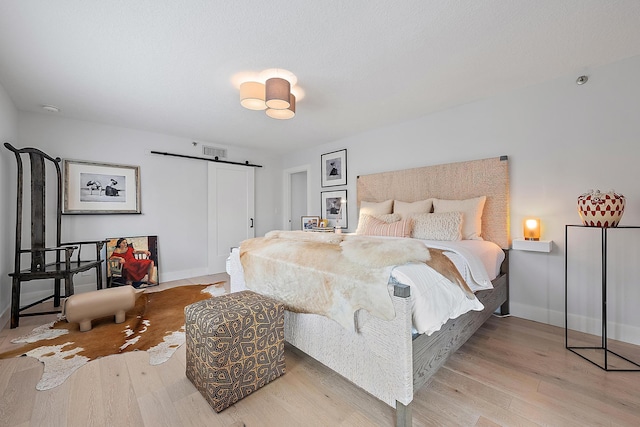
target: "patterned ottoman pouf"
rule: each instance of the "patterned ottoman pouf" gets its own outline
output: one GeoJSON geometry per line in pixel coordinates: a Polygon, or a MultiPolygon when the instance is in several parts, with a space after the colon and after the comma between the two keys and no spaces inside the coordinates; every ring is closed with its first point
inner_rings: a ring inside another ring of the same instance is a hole
{"type": "Polygon", "coordinates": [[[250,291],[243,291],[198,302],[185,307],[186,351],[186,375],[205,398],[216,412],[219,412],[285,373],[284,348],[284,305],[276,300],[250,291]]]}

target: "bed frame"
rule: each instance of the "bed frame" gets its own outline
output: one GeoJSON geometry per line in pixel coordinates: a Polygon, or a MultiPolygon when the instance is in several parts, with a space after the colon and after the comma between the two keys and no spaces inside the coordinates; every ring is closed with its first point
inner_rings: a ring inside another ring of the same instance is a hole
{"type": "Polygon", "coordinates": [[[411,404],[415,392],[429,382],[431,378],[453,353],[499,308],[502,314],[508,314],[508,305],[509,189],[507,156],[495,158],[359,176],[357,185],[358,201],[381,201],[393,199],[411,202],[429,198],[458,199],[487,196],[482,219],[482,235],[485,240],[493,241],[505,250],[506,256],[499,276],[493,281],[494,289],[475,293],[486,308],[480,312],[472,311],[448,322],[437,332],[429,336],[423,335],[413,336],[409,292],[409,287],[404,285],[388,285],[397,317],[389,322],[372,316],[362,309],[355,314],[357,332],[348,331],[330,319],[317,315],[285,312],[285,340],[396,409],[396,426],[412,426],[411,404]]]}

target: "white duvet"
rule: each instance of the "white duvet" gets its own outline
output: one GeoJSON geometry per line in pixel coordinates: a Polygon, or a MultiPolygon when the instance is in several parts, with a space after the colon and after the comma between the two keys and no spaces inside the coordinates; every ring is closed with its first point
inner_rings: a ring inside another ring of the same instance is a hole
{"type": "MultiPolygon", "coordinates": [[[[416,332],[429,335],[437,331],[448,321],[472,310],[480,311],[485,308],[477,298],[471,299],[467,298],[462,289],[425,264],[407,264],[393,268],[390,281],[410,286],[411,294],[413,326],[416,332]]],[[[486,241],[465,240],[452,242],[434,241],[422,241],[429,247],[447,250],[447,254],[473,291],[492,288],[491,280],[498,275],[500,265],[504,259],[504,252],[494,243],[486,241]]],[[[239,250],[235,248],[227,261],[226,269],[231,278],[231,293],[246,289],[242,267],[239,257],[239,250]]]]}

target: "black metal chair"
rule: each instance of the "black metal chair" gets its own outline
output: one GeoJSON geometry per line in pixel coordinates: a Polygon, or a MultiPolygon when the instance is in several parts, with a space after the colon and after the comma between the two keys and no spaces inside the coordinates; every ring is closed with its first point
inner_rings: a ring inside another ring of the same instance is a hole
{"type": "Polygon", "coordinates": [[[8,275],[12,278],[11,329],[19,326],[19,317],[26,316],[56,313],[60,310],[21,313],[25,310],[53,298],[55,307],[60,307],[60,299],[74,294],[73,278],[75,274],[92,269],[96,270],[96,289],[102,289],[102,261],[101,254],[105,241],[93,241],[61,242],[62,188],[61,159],[51,157],[36,148],[15,149],[10,143],[4,143],[5,147],[14,153],[17,163],[17,193],[15,258],[14,272],[8,275]],[[47,208],[46,199],[46,177],[53,167],[56,174],[56,202],[55,241],[52,246],[48,246],[46,227],[47,208]],[[21,307],[20,303],[22,282],[43,279],[54,279],[53,294],[27,305],[21,307]],[[30,215],[30,224],[24,226],[30,228],[30,248],[22,248],[23,220],[23,207],[27,202],[30,215]],[[81,260],[82,248],[87,245],[95,247],[95,258],[92,254],[89,260],[81,260]],[[30,172],[25,178],[23,158],[27,158],[30,165],[30,172]],[[24,194],[25,184],[30,185],[30,199],[25,203],[24,194]],[[61,293],[61,280],[65,282],[65,293],[61,293]]]}

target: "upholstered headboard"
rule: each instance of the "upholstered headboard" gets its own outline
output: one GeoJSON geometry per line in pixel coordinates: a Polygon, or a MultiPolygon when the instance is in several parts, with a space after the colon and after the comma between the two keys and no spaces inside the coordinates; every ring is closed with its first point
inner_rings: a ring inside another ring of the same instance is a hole
{"type": "Polygon", "coordinates": [[[465,199],[482,196],[487,197],[482,216],[482,237],[486,240],[492,241],[505,249],[509,248],[510,242],[509,229],[509,189],[508,160],[507,156],[493,158],[438,165],[358,176],[357,183],[357,202],[359,208],[361,200],[378,202],[390,199],[412,202],[430,198],[451,199],[465,199]]]}

